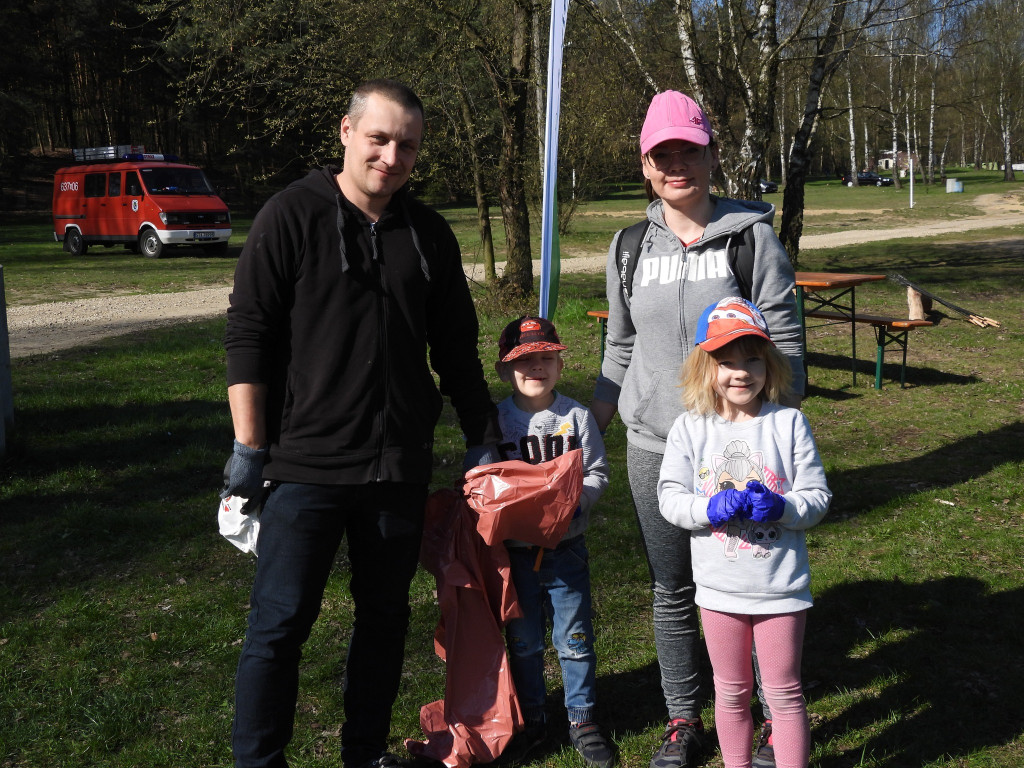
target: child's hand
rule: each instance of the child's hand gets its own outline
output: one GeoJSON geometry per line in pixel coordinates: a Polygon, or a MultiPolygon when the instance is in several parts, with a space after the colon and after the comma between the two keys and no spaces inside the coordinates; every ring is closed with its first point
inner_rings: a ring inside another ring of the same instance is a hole
{"type": "Polygon", "coordinates": [[[749,509],[748,518],[758,523],[778,521],[782,516],[785,508],[784,497],[767,489],[764,485],[757,481],[752,480],[747,483],[746,489],[743,493],[748,501],[749,509]]]}
{"type": "Polygon", "coordinates": [[[747,491],[740,491],[730,488],[721,491],[710,497],[708,508],[708,517],[711,524],[716,527],[724,524],[735,517],[745,517],[749,509],[749,502],[746,495],[747,491]]]}

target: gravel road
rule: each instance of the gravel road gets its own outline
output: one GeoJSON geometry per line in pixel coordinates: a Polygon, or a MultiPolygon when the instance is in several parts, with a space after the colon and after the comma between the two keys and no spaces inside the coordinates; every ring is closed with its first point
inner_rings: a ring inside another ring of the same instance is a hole
{"type": "MultiPolygon", "coordinates": [[[[209,318],[222,314],[228,305],[229,285],[186,292],[108,297],[10,307],[7,313],[11,358],[17,358],[37,354],[50,354],[128,332],[209,318]]],[[[871,241],[931,235],[1024,224],[1024,205],[1019,198],[1000,195],[986,195],[978,198],[979,206],[988,211],[987,215],[954,221],[943,221],[895,230],[859,230],[803,237],[801,250],[830,248],[871,241]]],[[[605,269],[606,253],[562,258],[562,272],[599,272],[605,269]]],[[[466,267],[467,276],[479,280],[483,275],[479,265],[466,267]]],[[[539,268],[539,262],[535,262],[535,273],[539,268]]]]}

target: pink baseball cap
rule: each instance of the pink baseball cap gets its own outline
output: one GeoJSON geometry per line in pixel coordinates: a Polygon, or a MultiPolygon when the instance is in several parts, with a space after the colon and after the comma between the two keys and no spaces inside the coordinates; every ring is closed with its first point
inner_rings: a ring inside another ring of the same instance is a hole
{"type": "Polygon", "coordinates": [[[692,98],[677,91],[669,90],[657,94],[650,103],[640,137],[641,154],[646,154],[655,146],[668,140],[685,140],[705,147],[713,140],[713,134],[708,117],[692,98]]]}

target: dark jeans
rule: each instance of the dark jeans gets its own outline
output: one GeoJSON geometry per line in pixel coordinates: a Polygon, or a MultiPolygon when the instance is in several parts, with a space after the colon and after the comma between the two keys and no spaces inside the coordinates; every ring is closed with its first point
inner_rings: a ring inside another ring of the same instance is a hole
{"type": "Polygon", "coordinates": [[[400,681],[409,616],[409,585],[417,567],[427,486],[389,483],[348,486],[324,486],[282,483],[270,495],[261,514],[258,557],[246,638],[238,665],[233,743],[236,768],[278,768],[288,765],[283,752],[292,735],[297,695],[301,650],[319,613],[324,590],[343,536],[347,537],[351,592],[355,608],[344,683],[345,720],[341,734],[343,762],[352,768],[379,757],[385,749],[390,730],[391,712],[400,681]]]}

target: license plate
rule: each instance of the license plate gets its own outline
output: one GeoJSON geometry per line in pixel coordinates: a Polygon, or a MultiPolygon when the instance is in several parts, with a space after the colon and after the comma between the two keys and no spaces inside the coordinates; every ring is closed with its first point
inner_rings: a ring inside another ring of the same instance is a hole
{"type": "Polygon", "coordinates": [[[195,231],[193,234],[195,240],[212,240],[216,237],[216,233],[213,231],[195,231]]]}

